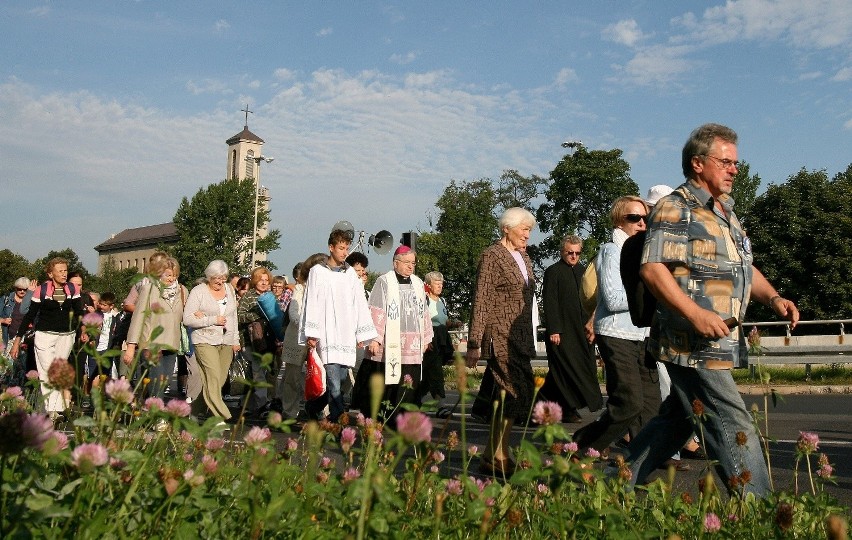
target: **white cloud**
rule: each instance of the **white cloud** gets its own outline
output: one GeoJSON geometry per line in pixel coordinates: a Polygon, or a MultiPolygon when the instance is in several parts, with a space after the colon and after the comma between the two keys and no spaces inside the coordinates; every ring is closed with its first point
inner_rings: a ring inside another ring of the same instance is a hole
{"type": "Polygon", "coordinates": [[[554,81],[557,86],[561,87],[567,85],[568,83],[575,82],[579,80],[579,78],[575,70],[570,68],[562,68],[557,74],[554,81]]]}
{"type": "MultiPolygon", "coordinates": [[[[852,3],[848,0],[811,0],[804,9],[801,0],[728,0],[723,4],[708,8],[699,14],[688,12],[671,19],[672,32],[665,41],[652,45],[642,45],[650,37],[642,33],[637,23],[631,19],[621,21],[605,28],[601,37],[635,48],[635,55],[627,63],[614,63],[616,74],[611,80],[627,84],[654,85],[669,85],[680,80],[704,63],[696,59],[700,53],[718,46],[746,41],[767,44],[772,41],[781,41],[796,49],[811,50],[837,48],[848,53],[852,52],[852,3]]],[[[822,69],[811,69],[800,75],[800,81],[820,77],[822,69]]]]}
{"type": "Polygon", "coordinates": [[[634,47],[645,37],[636,21],[632,19],[627,19],[605,27],[602,32],[602,36],[604,39],[630,47],[634,47]]]}
{"type": "Polygon", "coordinates": [[[671,84],[696,67],[696,62],[686,58],[692,49],[687,46],[677,45],[673,46],[659,45],[640,49],[625,65],[618,65],[614,66],[617,72],[625,76],[621,82],[628,82],[632,84],[665,86],[671,84]]]}
{"type": "Polygon", "coordinates": [[[848,120],[843,124],[843,128],[846,130],[852,130],[852,119],[851,119],[849,120],[848,120]]]}
{"type": "Polygon", "coordinates": [[[296,76],[295,72],[286,68],[279,68],[273,71],[273,75],[276,80],[281,81],[288,81],[293,80],[296,76]]]}
{"type": "Polygon", "coordinates": [[[32,9],[27,12],[28,14],[33,15],[39,17],[43,17],[48,15],[52,12],[50,6],[44,5],[32,9]]]}
{"type": "Polygon", "coordinates": [[[228,94],[232,93],[231,89],[225,82],[215,79],[204,79],[199,81],[189,80],[185,85],[186,89],[194,95],[209,94],[228,94]]]}
{"type": "Polygon", "coordinates": [[[839,82],[843,82],[847,81],[852,80],[852,67],[844,67],[837,71],[837,72],[831,79],[832,81],[839,82]]]}
{"type": "Polygon", "coordinates": [[[411,51],[405,54],[393,54],[389,59],[390,61],[401,65],[405,65],[410,63],[417,59],[418,53],[414,51],[411,51]]]}
{"type": "Polygon", "coordinates": [[[220,19],[215,22],[214,27],[217,32],[220,32],[226,30],[230,28],[230,24],[226,20],[222,19],[220,19]]]}
{"type": "Polygon", "coordinates": [[[812,72],[803,73],[799,75],[799,81],[805,81],[814,80],[822,77],[823,73],[819,71],[814,71],[812,72]]]}
{"type": "MultiPolygon", "coordinates": [[[[282,252],[272,258],[284,270],[322,246],[332,223],[343,218],[370,232],[388,228],[396,237],[400,231],[425,226],[425,217],[450,179],[473,179],[485,176],[498,177],[503,168],[514,168],[525,174],[548,174],[554,142],[563,134],[560,126],[533,130],[526,129],[545,118],[552,121],[554,104],[510,88],[498,91],[469,88],[456,81],[445,71],[409,73],[400,78],[376,71],[351,72],[325,68],[303,76],[288,71],[289,83],[268,100],[252,103],[251,130],[265,140],[264,152],[278,159],[265,168],[263,183],[272,189],[273,227],[283,230],[282,252]],[[293,204],[294,197],[326,202],[329,195],[344,203],[330,215],[318,218],[315,205],[293,204]],[[370,201],[383,201],[380,213],[370,201]]],[[[201,186],[224,178],[226,165],[225,140],[242,129],[244,96],[233,95],[218,111],[177,118],[173,112],[101,97],[87,92],[42,94],[38,89],[15,80],[0,85],[0,159],[28,162],[8,175],[8,185],[26,185],[34,191],[47,191],[59,184],[75,186],[61,209],[20,207],[20,213],[6,217],[43,224],[15,232],[14,250],[33,260],[50,250],[72,246],[89,268],[95,266],[92,247],[122,229],[164,222],[172,218],[182,196],[192,196],[201,186]],[[20,139],[20,125],[28,125],[28,134],[40,141],[37,160],[32,145],[20,139]],[[82,223],[75,209],[85,204],[100,210],[82,223]],[[73,237],[55,230],[73,230],[73,237]]],[[[224,87],[213,79],[187,84],[197,91],[219,91],[224,87]]],[[[560,120],[574,118],[574,112],[560,112],[560,120]]],[[[389,262],[376,260],[378,267],[389,262]]]]}
{"type": "Polygon", "coordinates": [[[673,20],[673,24],[681,26],[689,32],[685,39],[693,40],[706,45],[728,43],[744,39],[757,41],[784,40],[797,47],[820,49],[839,46],[849,48],[852,44],[852,3],[847,0],[809,0],[806,5],[799,0],[729,0],[723,5],[707,8],[700,18],[691,13],[673,20]]]}
{"type": "Polygon", "coordinates": [[[320,37],[324,37],[329,35],[333,33],[333,28],[331,27],[325,27],[316,32],[315,36],[320,37]]]}

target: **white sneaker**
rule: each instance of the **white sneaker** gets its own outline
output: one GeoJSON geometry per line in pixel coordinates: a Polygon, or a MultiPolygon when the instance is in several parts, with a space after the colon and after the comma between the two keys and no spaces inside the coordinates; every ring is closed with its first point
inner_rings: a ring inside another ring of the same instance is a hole
{"type": "Polygon", "coordinates": [[[169,424],[166,420],[162,419],[159,419],[154,427],[155,430],[159,432],[163,432],[169,429],[169,424]]]}

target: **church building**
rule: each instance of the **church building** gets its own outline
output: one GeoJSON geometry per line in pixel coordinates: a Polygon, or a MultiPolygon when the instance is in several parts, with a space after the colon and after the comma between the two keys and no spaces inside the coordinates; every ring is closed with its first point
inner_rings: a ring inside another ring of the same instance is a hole
{"type": "MultiPolygon", "coordinates": [[[[148,258],[161,246],[174,245],[178,239],[177,229],[172,222],[126,229],[99,244],[94,248],[98,253],[98,273],[102,274],[103,270],[111,261],[118,270],[134,267],[140,272],[146,272],[148,258]]],[[[252,112],[245,108],[246,122],[242,131],[227,139],[227,166],[226,179],[251,180],[256,183],[257,202],[262,209],[268,210],[270,197],[268,188],[259,184],[260,162],[269,159],[262,156],[263,140],[248,129],[248,114],[252,112]]],[[[258,232],[262,239],[268,232],[268,226],[263,226],[258,232]]],[[[266,253],[257,253],[255,261],[266,261],[266,253]]],[[[251,252],[244,254],[245,259],[251,259],[251,252]]],[[[175,201],[176,210],[179,201],[175,201]]]]}

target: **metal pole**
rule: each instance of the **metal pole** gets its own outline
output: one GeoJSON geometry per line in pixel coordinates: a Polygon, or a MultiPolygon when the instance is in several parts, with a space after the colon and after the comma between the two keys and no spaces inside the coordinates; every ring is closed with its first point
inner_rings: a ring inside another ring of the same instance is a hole
{"type": "Polygon", "coordinates": [[[258,216],[259,196],[260,184],[259,180],[260,174],[260,165],[261,159],[255,158],[256,166],[255,189],[254,221],[253,228],[252,244],[251,265],[251,269],[255,269],[256,242],[258,223],[258,216]]]}

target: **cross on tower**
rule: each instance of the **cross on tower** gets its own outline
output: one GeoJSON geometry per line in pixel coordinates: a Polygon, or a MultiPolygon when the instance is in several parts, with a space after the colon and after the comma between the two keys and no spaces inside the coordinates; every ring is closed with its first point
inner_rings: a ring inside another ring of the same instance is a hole
{"type": "Polygon", "coordinates": [[[253,111],[250,111],[247,104],[245,108],[246,109],[242,109],[241,112],[245,112],[245,127],[247,130],[248,116],[251,112],[253,115],[253,111]]]}

